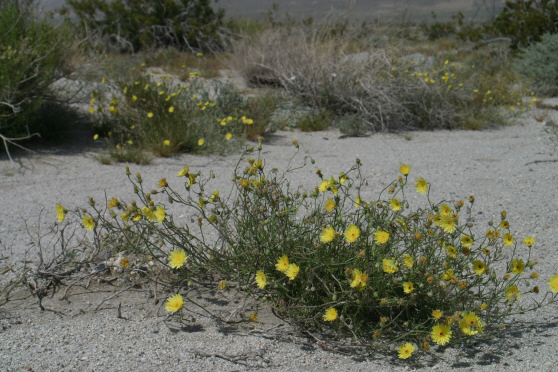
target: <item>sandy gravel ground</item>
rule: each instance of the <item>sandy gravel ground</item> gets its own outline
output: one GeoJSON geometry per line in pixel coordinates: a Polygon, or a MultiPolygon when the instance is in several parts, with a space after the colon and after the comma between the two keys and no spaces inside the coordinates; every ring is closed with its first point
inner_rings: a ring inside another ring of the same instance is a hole
{"type": "MultiPolygon", "coordinates": [[[[558,362],[558,338],[557,305],[550,305],[538,312],[517,317],[509,327],[508,337],[457,349],[435,347],[427,357],[408,363],[384,355],[367,359],[348,356],[322,349],[314,339],[299,335],[264,308],[260,309],[262,322],[254,332],[253,326],[228,327],[202,316],[191,326],[164,322],[164,311],[156,304],[149,287],[131,289],[98,306],[102,300],[127,287],[127,283],[116,282],[114,286],[108,285],[72,288],[67,300],[61,301],[63,290],[45,301],[46,311],[40,311],[36,300],[22,292],[17,300],[0,307],[0,370],[5,371],[153,371],[162,370],[195,371],[231,371],[264,368],[271,370],[346,371],[476,370],[481,371],[554,371],[558,362]]],[[[412,165],[411,178],[423,177],[432,183],[432,199],[460,200],[474,194],[478,227],[484,229],[489,219],[497,219],[501,210],[506,209],[512,230],[519,237],[532,235],[537,239],[535,253],[540,262],[538,285],[545,289],[548,277],[558,271],[558,162],[544,162],[558,157],[545,140],[544,123],[536,122],[529,113],[509,127],[480,131],[444,131],[397,134],[381,134],[360,138],[341,138],[336,130],[311,133],[281,132],[267,137],[264,151],[267,167],[284,169],[293,152],[292,139],[298,139],[302,149],[298,162],[306,155],[316,158],[316,164],[290,175],[291,182],[307,189],[317,185],[316,168],[328,177],[348,169],[357,157],[361,159],[369,186],[364,197],[373,198],[395,178],[400,164],[405,163],[412,165]]],[[[11,164],[5,156],[0,157],[0,254],[16,264],[37,258],[31,252],[26,256],[29,245],[28,229],[33,233],[54,223],[54,207],[57,202],[68,208],[87,205],[87,198],[92,196],[99,201],[112,196],[132,200],[133,194],[126,179],[123,164],[102,165],[94,159],[92,148],[69,143],[63,147],[46,149],[35,155],[19,155],[17,164],[11,164]]],[[[145,184],[152,185],[162,176],[177,184],[176,173],[186,164],[193,170],[215,171],[215,189],[228,189],[231,172],[238,157],[180,155],[169,159],[157,159],[149,166],[131,165],[132,172],[141,172],[145,184]]],[[[219,302],[200,296],[200,301],[210,304],[215,311],[230,311],[239,305],[240,297],[231,292],[218,294],[219,302]]],[[[188,217],[174,209],[173,214],[187,223],[188,217]]],[[[557,111],[548,110],[557,122],[557,111]]]]}

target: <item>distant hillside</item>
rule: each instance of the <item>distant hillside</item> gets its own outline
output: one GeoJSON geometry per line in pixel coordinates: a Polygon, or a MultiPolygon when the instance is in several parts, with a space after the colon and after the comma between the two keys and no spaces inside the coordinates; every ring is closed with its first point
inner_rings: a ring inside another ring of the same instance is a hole
{"type": "MultiPolygon", "coordinates": [[[[435,11],[439,19],[448,19],[450,15],[461,11],[468,17],[473,17],[477,20],[486,20],[496,11],[502,7],[504,0],[354,0],[355,4],[351,11],[351,15],[362,19],[366,18],[373,19],[378,17],[396,19],[401,19],[404,14],[416,21],[431,19],[431,12],[435,11]]],[[[349,9],[350,0],[219,0],[215,6],[225,9],[227,16],[232,17],[260,17],[272,8],[273,4],[278,4],[278,16],[283,16],[287,13],[294,17],[309,17],[322,18],[332,12],[338,13],[349,9]]],[[[66,0],[41,0],[46,11],[60,8],[66,0]]]]}

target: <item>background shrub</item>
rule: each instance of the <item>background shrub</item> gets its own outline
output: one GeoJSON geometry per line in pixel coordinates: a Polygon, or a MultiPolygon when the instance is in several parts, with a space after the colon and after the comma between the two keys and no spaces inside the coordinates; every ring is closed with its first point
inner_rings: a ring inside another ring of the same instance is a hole
{"type": "Polygon", "coordinates": [[[558,33],[558,3],[554,0],[516,0],[514,1],[506,1],[505,6],[493,23],[493,27],[503,35],[511,37],[512,41],[511,47],[514,49],[525,47],[530,43],[540,41],[543,34],[548,33],[558,33]]]}
{"type": "Polygon", "coordinates": [[[222,41],[219,30],[223,22],[224,10],[214,11],[209,0],[166,0],[162,1],[146,0],[117,0],[108,2],[103,0],[68,0],[68,4],[84,26],[91,30],[100,32],[108,43],[121,49],[134,52],[146,48],[174,46],[180,49],[203,49],[214,50],[220,48],[222,41]]]}
{"type": "Polygon", "coordinates": [[[90,101],[89,111],[97,131],[96,139],[100,135],[108,144],[108,156],[104,155],[100,158],[102,162],[108,162],[112,160],[145,163],[150,161],[147,153],[158,156],[167,156],[179,152],[195,152],[226,153],[231,149],[238,148],[245,138],[257,137],[265,132],[272,106],[259,104],[265,100],[244,97],[231,85],[215,81],[207,81],[199,77],[199,73],[192,72],[188,81],[184,83],[171,75],[147,73],[141,67],[130,72],[127,78],[111,83],[103,79],[98,91],[94,91],[90,101]]]}
{"type": "MultiPolygon", "coordinates": [[[[362,124],[357,132],[361,134],[365,131],[477,127],[469,125],[471,112],[480,111],[481,106],[486,106],[483,117],[490,117],[489,123],[499,122],[495,109],[497,105],[517,103],[516,98],[508,94],[514,80],[499,72],[486,85],[485,78],[493,68],[492,56],[484,56],[477,64],[450,63],[449,59],[439,61],[433,57],[416,61],[403,41],[395,39],[390,48],[372,49],[364,43],[369,31],[358,27],[344,28],[342,32],[332,32],[337,29],[332,25],[309,25],[300,24],[287,27],[271,27],[249,40],[243,40],[235,44],[236,66],[253,85],[281,87],[297,102],[317,110],[326,110],[338,118],[358,116],[362,124]],[[495,94],[498,98],[479,99],[478,94],[495,94]]],[[[348,132],[355,133],[353,126],[342,125],[348,132]]]]}
{"type": "Polygon", "coordinates": [[[64,74],[69,54],[71,50],[67,27],[61,26],[55,26],[44,20],[39,20],[33,7],[33,1],[24,1],[9,0],[0,2],[0,133],[8,137],[19,137],[31,132],[39,131],[44,135],[60,126],[60,120],[43,121],[44,113],[50,111],[45,108],[46,103],[52,104],[56,100],[51,90],[51,84],[64,74]]]}
{"type": "Polygon", "coordinates": [[[514,66],[517,72],[527,78],[530,85],[537,94],[554,95],[558,95],[558,34],[546,34],[541,37],[541,41],[530,45],[521,49],[519,55],[514,61],[514,66]]]}

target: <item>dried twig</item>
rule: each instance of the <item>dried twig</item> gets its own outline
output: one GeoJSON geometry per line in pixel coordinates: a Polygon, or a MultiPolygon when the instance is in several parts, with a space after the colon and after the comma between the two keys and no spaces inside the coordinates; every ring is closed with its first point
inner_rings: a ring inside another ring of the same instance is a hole
{"type": "Polygon", "coordinates": [[[236,364],[240,364],[246,366],[250,366],[245,361],[253,360],[258,358],[269,364],[271,361],[264,356],[266,350],[262,349],[258,349],[260,350],[236,354],[210,353],[205,352],[197,350],[193,351],[193,353],[199,356],[206,357],[215,357],[223,359],[236,364]]]}
{"type": "Polygon", "coordinates": [[[5,149],[6,152],[9,158],[12,163],[14,162],[11,156],[11,154],[8,147],[8,143],[9,143],[24,150],[31,152],[35,152],[31,150],[14,142],[15,141],[23,140],[32,138],[32,137],[36,136],[40,137],[40,134],[36,133],[31,134],[29,133],[28,135],[24,137],[12,138],[7,137],[1,134],[0,133],[0,138],[2,139],[5,149]]]}
{"type": "Polygon", "coordinates": [[[548,160],[537,160],[530,162],[526,163],[525,166],[532,164],[543,163],[554,162],[558,162],[558,159],[552,159],[548,160]]]}
{"type": "Polygon", "coordinates": [[[136,285],[136,283],[125,288],[106,298],[101,301],[94,310],[94,311],[98,311],[98,310],[102,304],[111,299],[126,291],[131,289],[135,287],[136,285]]]}

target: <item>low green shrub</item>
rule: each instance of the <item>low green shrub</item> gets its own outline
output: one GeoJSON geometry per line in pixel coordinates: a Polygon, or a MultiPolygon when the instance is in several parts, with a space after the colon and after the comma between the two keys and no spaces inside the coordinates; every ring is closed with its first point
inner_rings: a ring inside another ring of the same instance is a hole
{"type": "MultiPolygon", "coordinates": [[[[513,236],[505,211],[486,227],[476,225],[473,216],[475,198],[454,202],[431,200],[428,180],[410,177],[411,167],[402,163],[398,177],[374,200],[366,200],[361,196],[367,183],[362,176],[359,159],[345,172],[332,176],[316,172],[316,187],[307,191],[292,189],[288,174],[299,167],[291,165],[284,171],[267,170],[260,141],[257,151],[248,147],[234,170],[231,192],[221,193],[211,186],[212,174],[193,173],[186,166],[176,175],[185,179],[183,192],[172,188],[164,177],[155,185],[146,185],[139,173],[134,176],[126,169],[135,194],[133,202],[110,198],[106,209],[91,199],[89,209],[79,208],[70,212],[59,205],[56,211],[61,222],[69,212],[98,237],[119,242],[118,247],[154,258],[176,284],[176,293],[165,302],[170,313],[188,314],[188,294],[192,286],[204,284],[224,289],[230,284],[270,303],[276,313],[306,330],[321,330],[332,342],[353,339],[352,343],[373,352],[390,352],[390,346],[398,346],[399,357],[405,359],[434,345],[456,345],[493,336],[510,316],[537,309],[556,300],[557,294],[545,293],[537,285],[537,263],[532,254],[535,238],[513,236]],[[167,212],[168,204],[192,217],[192,224],[182,226],[167,212]],[[424,199],[416,206],[410,205],[409,194],[417,191],[424,199]]],[[[558,274],[549,279],[550,290],[558,293],[558,274]]]]}
{"type": "MultiPolygon", "coordinates": [[[[55,98],[51,90],[51,84],[63,75],[70,51],[68,47],[69,39],[68,29],[63,26],[55,26],[44,20],[40,20],[34,11],[32,2],[26,1],[8,1],[0,2],[0,133],[7,137],[20,137],[39,130],[42,135],[48,135],[51,130],[56,131],[56,127],[50,128],[42,120],[44,107],[51,106],[55,98]]],[[[49,123],[59,126],[60,121],[53,120],[49,123]]]]}
{"type": "Polygon", "coordinates": [[[272,114],[270,119],[272,128],[273,131],[279,129],[299,129],[303,131],[312,131],[323,130],[327,128],[332,120],[331,116],[327,111],[314,108],[307,106],[302,106],[297,104],[291,100],[286,100],[280,103],[272,114]]]}
{"type": "Polygon", "coordinates": [[[94,92],[90,102],[89,111],[97,131],[94,139],[102,139],[107,142],[108,154],[101,155],[101,162],[108,162],[110,158],[117,161],[133,161],[139,163],[149,162],[149,156],[146,152],[156,156],[168,156],[179,152],[224,153],[239,147],[245,138],[254,138],[264,133],[267,125],[265,110],[259,110],[253,100],[243,96],[231,85],[214,81],[207,81],[200,78],[199,73],[192,72],[187,83],[183,83],[170,75],[147,73],[140,67],[134,70],[132,78],[110,84],[103,78],[102,91],[94,92]]]}
{"type": "Polygon", "coordinates": [[[558,34],[546,34],[541,37],[541,42],[533,43],[524,48],[520,49],[519,54],[514,61],[514,67],[517,72],[527,79],[530,86],[537,94],[548,95],[558,95],[558,53],[555,52],[558,50],[558,34]]]}

